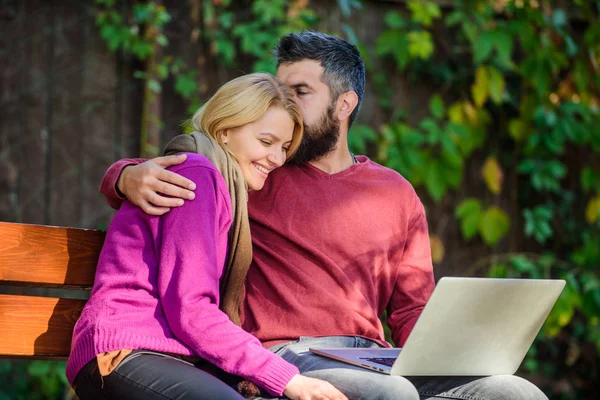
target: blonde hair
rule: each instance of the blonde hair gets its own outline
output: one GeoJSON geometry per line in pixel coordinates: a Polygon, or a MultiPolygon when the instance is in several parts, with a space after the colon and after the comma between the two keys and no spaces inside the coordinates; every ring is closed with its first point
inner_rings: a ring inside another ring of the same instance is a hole
{"type": "Polygon", "coordinates": [[[229,129],[233,129],[255,121],[261,118],[270,106],[279,107],[288,112],[294,123],[294,130],[289,148],[287,152],[287,159],[291,158],[298,148],[302,139],[303,131],[303,124],[300,110],[293,98],[293,94],[289,88],[275,79],[272,75],[265,73],[253,73],[236,78],[223,85],[191,118],[191,122],[195,129],[209,135],[219,143],[223,148],[227,150],[221,139],[221,133],[229,129]]]}

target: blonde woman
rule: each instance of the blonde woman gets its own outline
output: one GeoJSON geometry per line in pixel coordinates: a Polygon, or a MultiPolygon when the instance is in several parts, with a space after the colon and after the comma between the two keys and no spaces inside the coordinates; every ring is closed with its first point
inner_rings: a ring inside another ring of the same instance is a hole
{"type": "Polygon", "coordinates": [[[233,80],[223,86],[191,119],[199,131],[175,140],[194,141],[199,154],[188,154],[185,162],[170,169],[192,180],[200,189],[196,198],[162,216],[151,216],[126,201],[111,222],[100,258],[91,295],[74,330],[71,353],[67,365],[67,377],[81,399],[238,399],[240,395],[224,383],[204,371],[201,367],[209,363],[231,374],[241,376],[261,387],[271,395],[300,399],[346,399],[329,383],[301,376],[297,368],[262,347],[260,342],[238,326],[243,282],[252,257],[247,208],[247,190],[261,190],[269,174],[293,155],[301,141],[303,131],[301,115],[290,91],[268,74],[250,74],[233,80]]]}

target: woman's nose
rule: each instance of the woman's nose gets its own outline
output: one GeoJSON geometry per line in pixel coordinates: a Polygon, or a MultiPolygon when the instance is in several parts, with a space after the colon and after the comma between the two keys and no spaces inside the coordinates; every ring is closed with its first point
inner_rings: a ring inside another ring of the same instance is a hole
{"type": "Polygon", "coordinates": [[[283,151],[273,150],[269,155],[268,160],[277,167],[279,167],[284,164],[285,160],[285,152],[283,151]]]}

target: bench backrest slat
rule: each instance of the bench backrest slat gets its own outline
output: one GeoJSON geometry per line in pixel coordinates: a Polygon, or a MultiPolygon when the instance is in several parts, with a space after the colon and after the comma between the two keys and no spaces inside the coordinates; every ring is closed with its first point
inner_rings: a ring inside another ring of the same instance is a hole
{"type": "Polygon", "coordinates": [[[70,351],[71,338],[74,325],[80,314],[85,302],[84,300],[63,299],[26,296],[0,295],[0,353],[0,357],[14,356],[19,357],[25,356],[29,357],[58,359],[67,357],[70,351]]]}
{"type": "Polygon", "coordinates": [[[93,284],[96,267],[105,236],[103,231],[0,222],[0,358],[11,357],[26,357],[59,359],[68,357],[73,328],[85,304],[85,294],[93,284]]]}
{"type": "Polygon", "coordinates": [[[71,228],[21,224],[0,222],[0,281],[31,282],[38,283],[92,286],[100,251],[106,234],[101,231],[71,228]]]}

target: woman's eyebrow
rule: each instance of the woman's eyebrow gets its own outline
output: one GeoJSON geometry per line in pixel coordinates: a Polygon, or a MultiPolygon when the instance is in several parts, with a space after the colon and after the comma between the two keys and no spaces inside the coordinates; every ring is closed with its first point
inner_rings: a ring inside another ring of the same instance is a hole
{"type": "Polygon", "coordinates": [[[276,135],[270,132],[261,132],[260,135],[267,136],[269,136],[276,140],[279,140],[279,137],[276,135]]]}

